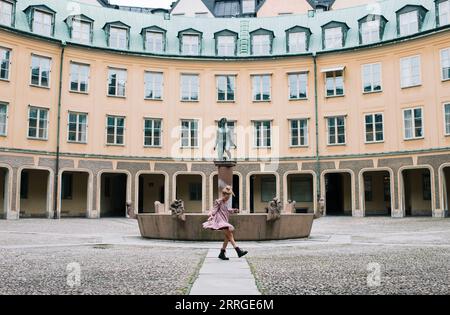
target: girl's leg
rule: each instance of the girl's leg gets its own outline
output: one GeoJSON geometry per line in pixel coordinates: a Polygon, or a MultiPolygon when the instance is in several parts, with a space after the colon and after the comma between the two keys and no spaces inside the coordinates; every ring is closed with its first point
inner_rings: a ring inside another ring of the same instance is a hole
{"type": "Polygon", "coordinates": [[[222,248],[223,250],[227,250],[226,249],[228,245],[229,240],[227,234],[227,230],[224,230],[224,240],[222,248]]]}
{"type": "Polygon", "coordinates": [[[227,231],[225,232],[229,242],[231,243],[234,248],[238,247],[237,246],[236,243],[234,239],[233,232],[229,230],[225,230],[227,231]]]}

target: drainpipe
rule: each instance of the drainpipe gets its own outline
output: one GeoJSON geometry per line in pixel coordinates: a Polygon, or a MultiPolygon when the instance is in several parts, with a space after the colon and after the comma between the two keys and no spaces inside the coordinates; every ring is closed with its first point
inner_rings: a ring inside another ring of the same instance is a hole
{"type": "Polygon", "coordinates": [[[66,42],[62,40],[61,44],[62,50],[61,48],[60,65],[59,77],[58,98],[58,103],[57,126],[57,136],[56,159],[55,165],[54,184],[54,219],[58,219],[59,217],[57,210],[58,202],[58,191],[59,181],[60,159],[60,141],[61,119],[61,109],[62,95],[63,69],[64,57],[66,42]]]}
{"type": "Polygon", "coordinates": [[[319,124],[318,101],[318,86],[317,63],[317,53],[313,51],[312,58],[313,56],[314,66],[314,77],[315,111],[315,129],[316,151],[316,168],[317,180],[316,178],[317,184],[317,199],[320,200],[321,196],[321,178],[320,169],[321,171],[320,163],[319,140],[319,124]]]}

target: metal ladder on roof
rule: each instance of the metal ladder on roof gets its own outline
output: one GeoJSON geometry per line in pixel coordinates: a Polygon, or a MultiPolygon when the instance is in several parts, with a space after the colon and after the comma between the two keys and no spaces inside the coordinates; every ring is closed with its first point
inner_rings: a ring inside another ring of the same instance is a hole
{"type": "Polygon", "coordinates": [[[249,54],[250,50],[250,42],[249,25],[249,21],[247,20],[243,20],[240,22],[240,26],[239,47],[240,54],[249,54]]]}

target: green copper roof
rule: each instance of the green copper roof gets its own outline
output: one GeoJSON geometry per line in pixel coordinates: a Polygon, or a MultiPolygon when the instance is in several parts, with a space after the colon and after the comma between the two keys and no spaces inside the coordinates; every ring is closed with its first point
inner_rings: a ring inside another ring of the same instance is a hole
{"type": "MultiPolygon", "coordinates": [[[[67,0],[18,0],[16,6],[16,19],[15,28],[21,31],[31,33],[27,17],[23,10],[32,5],[40,5],[44,4],[56,12],[54,38],[68,43],[72,42],[67,24],[64,22],[68,16],[82,14],[94,20],[93,40],[92,47],[108,49],[105,31],[102,29],[104,25],[110,22],[120,21],[130,26],[130,44],[129,51],[135,53],[145,53],[141,29],[151,26],[157,26],[167,31],[166,36],[166,48],[165,55],[175,56],[179,54],[179,40],[177,36],[180,31],[191,28],[202,32],[202,57],[214,57],[216,53],[214,33],[227,29],[239,34],[241,29],[241,21],[249,21],[249,32],[262,28],[273,31],[274,33],[272,56],[290,55],[286,52],[286,30],[298,25],[310,29],[312,33],[308,52],[322,52],[322,26],[332,21],[347,23],[349,28],[344,48],[354,48],[359,47],[359,29],[358,20],[369,14],[376,14],[384,16],[388,21],[383,35],[382,42],[388,41],[398,38],[397,31],[397,18],[395,12],[406,5],[421,5],[429,10],[426,15],[421,31],[429,31],[436,28],[436,12],[434,0],[386,0],[370,5],[364,5],[345,9],[316,13],[314,17],[310,17],[306,14],[259,18],[196,18],[173,16],[167,19],[160,15],[125,11],[89,5],[67,0]]],[[[238,53],[237,57],[250,57],[247,55],[238,53]]]]}

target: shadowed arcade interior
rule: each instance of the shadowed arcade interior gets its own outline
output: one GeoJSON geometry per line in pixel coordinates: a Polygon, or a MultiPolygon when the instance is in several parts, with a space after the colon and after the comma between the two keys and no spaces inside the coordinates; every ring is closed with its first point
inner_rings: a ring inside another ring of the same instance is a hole
{"type": "Polygon", "coordinates": [[[419,169],[404,170],[402,173],[403,181],[403,185],[404,207],[406,216],[432,216],[432,198],[431,183],[430,170],[425,168],[419,169]]]}
{"type": "Polygon", "coordinates": [[[392,211],[391,200],[391,179],[389,171],[371,171],[363,173],[363,178],[364,190],[363,195],[365,214],[367,216],[391,216],[392,211]]]}
{"type": "Polygon", "coordinates": [[[8,180],[9,172],[7,168],[0,168],[0,217],[6,218],[7,212],[8,192],[9,194],[8,180]]]}
{"type": "Polygon", "coordinates": [[[165,176],[162,174],[142,174],[139,176],[138,199],[138,213],[158,213],[154,202],[159,202],[164,208],[165,198],[165,176]]]}
{"type": "Polygon", "coordinates": [[[314,213],[314,194],[313,175],[309,174],[291,174],[287,176],[287,186],[288,200],[296,202],[295,207],[295,213],[314,213]]]}
{"type": "Polygon", "coordinates": [[[265,213],[269,202],[274,198],[277,197],[277,183],[276,176],[272,174],[255,174],[250,176],[250,213],[265,213]]]}
{"type": "Polygon", "coordinates": [[[447,167],[443,169],[444,175],[444,199],[444,211],[445,209],[448,213],[450,206],[450,167],[447,167]]]}
{"type": "Polygon", "coordinates": [[[176,199],[181,199],[184,201],[185,213],[202,213],[203,209],[203,198],[204,194],[203,189],[203,179],[201,175],[191,174],[181,174],[176,176],[176,199]]]}
{"type": "Polygon", "coordinates": [[[325,175],[326,208],[326,215],[336,215],[341,216],[345,215],[352,216],[352,187],[351,174],[345,172],[343,173],[329,173],[325,175]]]}
{"type": "Polygon", "coordinates": [[[62,173],[61,182],[61,217],[71,218],[78,217],[87,217],[88,201],[89,177],[89,173],[85,172],[75,172],[67,171],[62,173]]]}
{"type": "Polygon", "coordinates": [[[44,218],[48,217],[49,202],[50,172],[46,170],[30,169],[25,169],[21,171],[20,188],[20,218],[44,218]]]}
{"type": "Polygon", "coordinates": [[[127,182],[128,178],[126,174],[118,173],[103,173],[101,177],[101,202],[100,217],[126,217],[127,182]]]}

